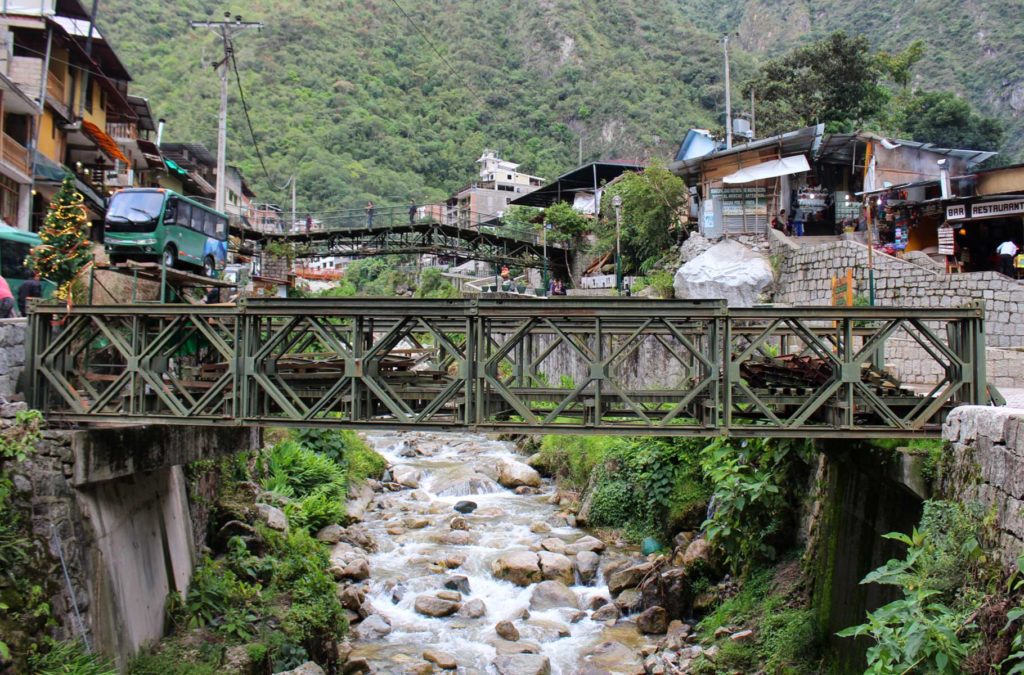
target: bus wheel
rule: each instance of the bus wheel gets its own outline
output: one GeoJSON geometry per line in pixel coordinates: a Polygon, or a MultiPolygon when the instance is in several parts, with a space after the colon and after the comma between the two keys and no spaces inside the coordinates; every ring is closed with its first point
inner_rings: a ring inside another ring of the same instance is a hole
{"type": "Polygon", "coordinates": [[[216,264],[213,256],[206,256],[203,262],[203,266],[204,276],[212,278],[216,276],[216,264]]]}
{"type": "Polygon", "coordinates": [[[162,259],[163,265],[167,268],[175,268],[177,261],[177,253],[173,246],[167,246],[164,250],[162,259]]]}

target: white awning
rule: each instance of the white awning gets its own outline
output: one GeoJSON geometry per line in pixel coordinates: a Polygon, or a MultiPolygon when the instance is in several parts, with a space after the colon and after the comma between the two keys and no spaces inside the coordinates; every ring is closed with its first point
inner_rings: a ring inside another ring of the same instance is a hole
{"type": "Polygon", "coordinates": [[[739,184],[809,171],[810,167],[805,156],[801,154],[766,162],[742,169],[723,178],[723,184],[739,184]]]}

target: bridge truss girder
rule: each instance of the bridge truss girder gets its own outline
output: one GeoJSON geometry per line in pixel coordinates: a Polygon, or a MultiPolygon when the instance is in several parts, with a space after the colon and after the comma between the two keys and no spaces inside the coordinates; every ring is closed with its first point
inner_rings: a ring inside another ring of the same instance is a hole
{"type": "Polygon", "coordinates": [[[826,307],[729,309],[717,301],[573,300],[329,300],[251,300],[237,307],[168,305],[38,306],[31,317],[28,372],[32,402],[52,420],[85,423],[223,424],[341,428],[659,435],[825,437],[938,436],[945,413],[956,404],[987,402],[982,308],[924,310],[826,307]],[[936,376],[929,387],[912,391],[877,377],[892,340],[915,344],[934,360],[936,376]],[[813,386],[802,385],[804,373],[787,383],[786,368],[813,363],[817,379],[813,386]],[[659,372],[639,372],[642,362],[665,363],[659,372]],[[762,382],[764,369],[782,373],[783,381],[762,382]]]}

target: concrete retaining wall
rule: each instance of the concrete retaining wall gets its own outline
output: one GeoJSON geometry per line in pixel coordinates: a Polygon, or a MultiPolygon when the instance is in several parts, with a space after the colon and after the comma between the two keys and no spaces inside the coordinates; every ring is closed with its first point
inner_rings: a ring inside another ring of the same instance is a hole
{"type": "Polygon", "coordinates": [[[0,397],[6,398],[14,394],[19,376],[23,368],[25,359],[25,341],[27,322],[25,318],[0,320],[0,397]]]}

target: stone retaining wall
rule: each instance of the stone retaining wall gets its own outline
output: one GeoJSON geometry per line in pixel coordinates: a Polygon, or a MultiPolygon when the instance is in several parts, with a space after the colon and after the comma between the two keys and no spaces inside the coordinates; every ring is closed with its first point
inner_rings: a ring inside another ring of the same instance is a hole
{"type": "Polygon", "coordinates": [[[997,549],[1002,562],[1008,568],[1024,551],[1024,473],[1021,469],[1024,464],[1024,410],[1001,407],[963,406],[954,410],[946,420],[942,436],[948,444],[948,455],[942,463],[935,487],[936,496],[947,499],[979,503],[986,512],[994,511],[998,543],[997,549]]]}
{"type": "Polygon", "coordinates": [[[14,394],[19,376],[23,368],[25,359],[25,341],[27,322],[25,318],[0,320],[0,397],[9,397],[14,394]]]}

